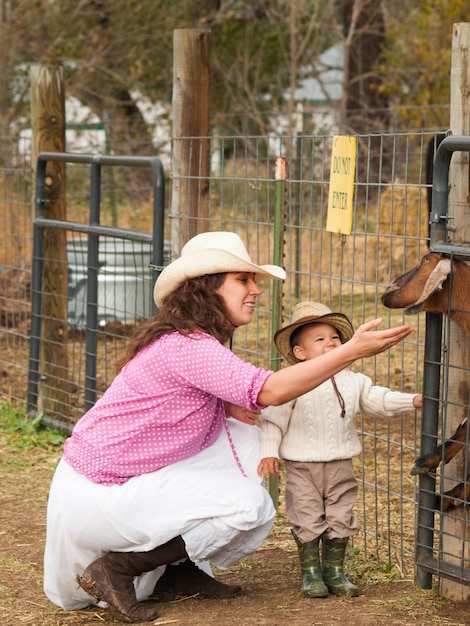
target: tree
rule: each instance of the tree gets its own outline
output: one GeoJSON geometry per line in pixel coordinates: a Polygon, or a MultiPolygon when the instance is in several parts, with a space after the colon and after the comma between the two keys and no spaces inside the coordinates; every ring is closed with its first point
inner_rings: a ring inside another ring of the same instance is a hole
{"type": "MultiPolygon", "coordinates": [[[[26,114],[28,89],[22,74],[30,63],[63,62],[66,70],[67,93],[75,95],[95,112],[105,124],[108,119],[114,151],[148,154],[153,150],[151,129],[143,118],[138,97],[167,104],[169,114],[172,88],[173,32],[175,28],[208,28],[212,34],[212,119],[229,133],[257,135],[279,130],[279,119],[288,120],[281,131],[292,135],[295,104],[295,91],[302,77],[319,78],[315,61],[322,51],[338,41],[344,44],[344,97],[340,107],[343,131],[356,133],[385,130],[390,127],[389,104],[421,107],[448,101],[448,77],[451,23],[465,18],[467,0],[345,0],[136,0],[0,0],[0,67],[3,87],[0,91],[0,130],[3,134],[14,129],[13,122],[26,114]]],[[[416,126],[422,126],[422,120],[415,114],[416,126]]]]}
{"type": "Polygon", "coordinates": [[[199,0],[164,1],[160,0],[64,0],[58,1],[36,0],[24,4],[11,23],[11,32],[15,33],[10,50],[14,65],[63,61],[66,65],[67,91],[91,107],[101,119],[122,120],[113,130],[114,147],[118,152],[120,145],[143,154],[151,149],[147,128],[143,123],[135,97],[137,92],[155,101],[170,102],[172,82],[172,36],[174,28],[211,28],[213,43],[213,110],[215,121],[222,121],[229,131],[259,134],[268,132],[272,111],[292,111],[292,93],[301,68],[306,72],[313,58],[332,41],[332,31],[324,26],[333,13],[327,1],[287,0],[230,0],[206,2],[199,0]]]}
{"type": "Polygon", "coordinates": [[[384,48],[379,70],[384,79],[381,88],[390,100],[392,107],[397,113],[398,126],[406,122],[408,128],[422,128],[443,129],[449,126],[448,108],[450,96],[450,78],[452,23],[468,21],[469,0],[416,0],[405,2],[401,12],[390,10],[395,3],[389,0],[389,20],[386,46],[384,48]]]}
{"type": "Polygon", "coordinates": [[[352,133],[366,133],[387,130],[389,126],[388,96],[382,88],[383,77],[376,71],[386,36],[385,27],[384,8],[381,0],[345,0],[343,9],[344,15],[344,40],[345,52],[343,92],[343,100],[342,105],[344,126],[352,133]]]}

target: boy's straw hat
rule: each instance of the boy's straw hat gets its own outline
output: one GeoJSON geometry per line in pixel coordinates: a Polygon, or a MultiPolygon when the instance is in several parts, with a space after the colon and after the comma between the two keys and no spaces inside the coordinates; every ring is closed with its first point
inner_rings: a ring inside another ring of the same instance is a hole
{"type": "Polygon", "coordinates": [[[338,330],[342,344],[350,340],[354,333],[353,327],[348,317],[341,313],[333,312],[326,306],[317,302],[305,301],[297,304],[293,311],[291,323],[277,331],[274,337],[274,341],[280,353],[291,365],[300,362],[293,353],[291,343],[291,336],[296,329],[304,325],[314,322],[329,324],[338,330]]]}
{"type": "Polygon", "coordinates": [[[275,265],[257,265],[251,259],[242,241],[238,235],[231,232],[221,231],[217,232],[205,232],[195,236],[183,246],[180,257],[164,268],[157,279],[154,289],[154,297],[156,305],[160,306],[164,298],[188,279],[211,274],[230,272],[244,272],[255,273],[258,278],[268,278],[284,280],[286,276],[285,269],[275,265]]]}

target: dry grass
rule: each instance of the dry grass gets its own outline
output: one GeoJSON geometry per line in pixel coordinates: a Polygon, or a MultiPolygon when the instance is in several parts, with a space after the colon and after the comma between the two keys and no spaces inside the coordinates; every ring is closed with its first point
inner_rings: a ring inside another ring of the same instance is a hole
{"type": "MultiPolygon", "coordinates": [[[[273,530],[262,548],[226,571],[217,571],[216,576],[227,583],[239,582],[245,592],[240,598],[219,601],[194,599],[160,604],[160,618],[153,623],[198,626],[284,626],[287,622],[291,626],[409,626],[461,626],[468,624],[469,609],[467,604],[450,602],[438,597],[435,592],[418,589],[412,581],[412,567],[403,578],[396,566],[389,568],[374,558],[365,559],[353,550],[346,561],[348,575],[362,588],[362,597],[349,600],[332,597],[312,601],[301,596],[298,558],[287,520],[282,512],[282,497],[281,509],[273,530]]],[[[61,450],[52,446],[24,449],[13,446],[0,423],[0,524],[2,539],[0,550],[0,611],[3,626],[61,626],[123,623],[105,610],[94,607],[77,611],[65,612],[50,603],[42,592],[42,558],[45,534],[45,515],[48,487],[61,450]]]]}

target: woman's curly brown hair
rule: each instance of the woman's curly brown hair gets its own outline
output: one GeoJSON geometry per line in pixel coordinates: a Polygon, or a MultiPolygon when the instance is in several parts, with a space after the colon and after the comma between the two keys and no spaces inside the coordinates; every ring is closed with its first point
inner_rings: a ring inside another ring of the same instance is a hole
{"type": "Polygon", "coordinates": [[[186,280],[177,288],[165,297],[156,316],[139,326],[129,343],[125,352],[116,362],[116,367],[118,372],[140,351],[162,336],[171,332],[176,331],[186,335],[198,330],[210,334],[224,344],[232,337],[234,326],[230,321],[224,300],[216,291],[224,282],[227,273],[219,273],[186,280]]]}

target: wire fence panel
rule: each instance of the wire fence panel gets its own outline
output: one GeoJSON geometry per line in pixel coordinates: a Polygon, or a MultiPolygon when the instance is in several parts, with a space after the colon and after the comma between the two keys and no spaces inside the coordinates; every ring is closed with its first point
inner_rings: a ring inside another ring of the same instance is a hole
{"type": "Polygon", "coordinates": [[[161,162],[157,157],[138,157],[81,155],[42,152],[38,158],[36,177],[36,212],[33,222],[33,244],[31,330],[27,411],[34,414],[43,413],[43,422],[71,428],[81,414],[93,405],[103,390],[98,391],[99,373],[108,360],[106,353],[100,354],[100,330],[108,331],[111,323],[115,335],[123,326],[135,325],[155,312],[152,285],[164,260],[163,224],[164,220],[164,174],[161,162]],[[152,233],[101,225],[101,189],[102,169],[124,165],[130,170],[143,167],[151,170],[153,175],[152,196],[152,233]],[[90,187],[89,220],[86,224],[50,216],[46,182],[46,165],[52,161],[67,163],[81,163],[89,166],[90,187]],[[66,331],[67,327],[82,329],[85,334],[85,368],[77,373],[69,356],[70,347],[75,347],[75,337],[66,331]],[[66,277],[66,285],[56,279],[66,277]]]}
{"type": "MultiPolygon", "coordinates": [[[[288,275],[282,289],[282,323],[287,323],[298,300],[317,300],[350,316],[355,328],[368,319],[382,317],[384,327],[403,323],[403,312],[384,308],[380,296],[393,278],[415,265],[427,248],[429,212],[427,196],[426,155],[431,132],[358,136],[354,215],[351,235],[341,236],[326,231],[332,136],[258,137],[212,137],[208,208],[198,212],[198,197],[187,197],[187,205],[174,208],[169,194],[165,219],[165,240],[179,223],[196,223],[198,230],[230,230],[239,233],[256,263],[272,263],[275,246],[276,181],[274,175],[276,158],[284,157],[288,163],[285,185],[283,263],[288,275]]],[[[415,519],[415,479],[409,474],[419,447],[420,415],[412,412],[388,421],[372,415],[359,415],[357,423],[363,446],[363,454],[354,461],[362,493],[357,505],[363,533],[356,539],[356,546],[372,560],[391,562],[401,573],[411,575],[415,519]]],[[[23,406],[26,401],[30,313],[32,196],[29,164],[26,159],[12,170],[2,168],[4,234],[0,278],[2,282],[2,315],[0,335],[2,354],[1,394],[5,399],[23,406]],[[10,237],[17,237],[15,245],[7,244],[10,237]]],[[[114,378],[113,362],[124,347],[134,325],[120,318],[123,293],[134,307],[140,299],[132,294],[130,281],[120,289],[114,276],[108,289],[108,271],[104,270],[97,304],[103,313],[103,323],[98,332],[96,386],[100,395],[114,378]]],[[[70,365],[72,399],[64,422],[76,421],[83,408],[78,400],[86,355],[83,325],[83,247],[72,231],[67,234],[68,282],[68,361],[70,365]]],[[[353,367],[367,374],[378,384],[413,393],[421,391],[425,324],[422,315],[410,320],[416,330],[407,340],[389,352],[356,363],[353,367]]],[[[102,192],[103,223],[150,233],[149,182],[115,170],[104,181],[102,192]]],[[[269,369],[272,365],[273,286],[269,281],[259,284],[264,291],[252,323],[235,332],[233,349],[243,358],[269,369]]],[[[67,219],[88,222],[89,178],[80,171],[80,166],[67,165],[67,219]]],[[[122,273],[132,282],[133,267],[146,265],[146,250],[132,251],[122,273]]],[[[173,186],[183,182],[177,170],[167,172],[173,186]]],[[[122,256],[125,252],[113,248],[112,255],[122,256]]]]}
{"type": "MultiPolygon", "coordinates": [[[[333,137],[217,138],[218,155],[217,168],[212,174],[208,228],[237,230],[261,263],[272,259],[274,208],[274,166],[276,157],[284,156],[288,163],[284,261],[289,276],[283,285],[283,323],[288,322],[291,311],[298,300],[317,300],[350,316],[355,327],[367,320],[382,316],[385,327],[403,322],[403,312],[386,309],[381,303],[381,294],[392,279],[414,264],[427,249],[429,213],[426,176],[426,153],[431,134],[418,133],[358,137],[356,190],[353,228],[350,236],[340,237],[325,230],[327,213],[331,150],[333,137]]],[[[404,555],[412,555],[415,523],[415,482],[410,473],[418,446],[420,427],[418,414],[413,412],[392,420],[382,420],[370,415],[359,415],[358,423],[363,445],[363,456],[355,462],[361,485],[363,549],[379,556],[378,536],[387,536],[386,557],[399,568],[405,568],[404,555]]],[[[421,391],[424,332],[424,319],[413,318],[416,331],[412,337],[388,353],[357,363],[354,367],[365,372],[377,383],[410,392],[421,391]]],[[[267,365],[271,347],[272,330],[265,316],[264,302],[269,307],[271,285],[266,284],[261,308],[253,326],[237,331],[234,349],[241,349],[242,355],[252,359],[255,351],[261,365],[267,365]]]]}
{"type": "Polygon", "coordinates": [[[2,397],[10,401],[24,402],[25,398],[28,348],[29,342],[31,271],[32,239],[31,233],[32,187],[30,160],[14,141],[0,138],[1,165],[0,170],[0,189],[2,208],[0,214],[1,243],[0,250],[0,355],[2,367],[0,380],[2,397]]]}

